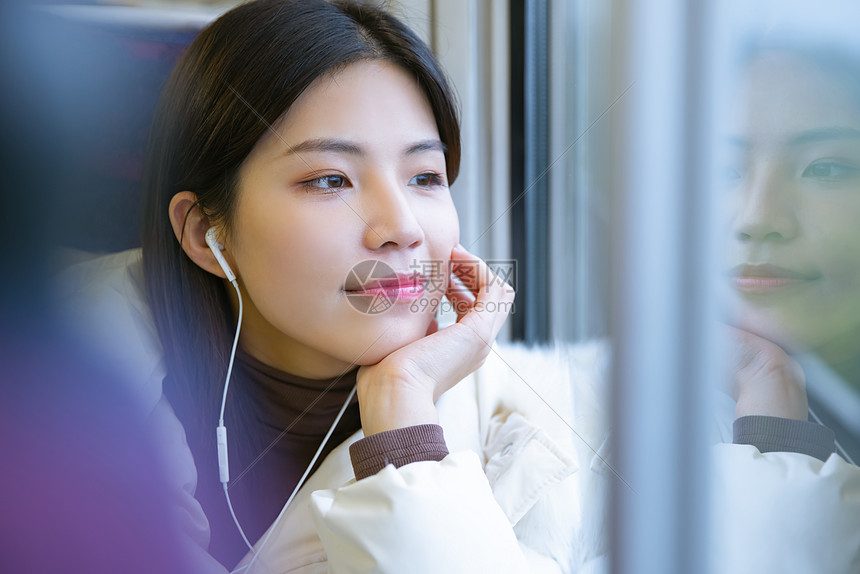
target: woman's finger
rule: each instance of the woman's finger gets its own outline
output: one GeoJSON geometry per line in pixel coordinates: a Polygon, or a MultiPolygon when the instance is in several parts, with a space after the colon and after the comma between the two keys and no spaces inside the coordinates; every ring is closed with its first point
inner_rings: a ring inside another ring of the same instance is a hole
{"type": "Polygon", "coordinates": [[[449,280],[446,296],[453,308],[457,316],[457,321],[460,321],[471,310],[475,303],[476,297],[462,282],[457,276],[452,275],[449,280]]]}
{"type": "Polygon", "coordinates": [[[451,256],[451,268],[452,272],[473,295],[477,296],[482,284],[486,282],[488,267],[480,258],[467,251],[463,246],[458,244],[452,251],[451,256]]]}
{"type": "Polygon", "coordinates": [[[462,282],[468,293],[453,280],[449,286],[449,298],[457,313],[459,322],[467,321],[467,326],[472,327],[481,339],[491,344],[510,312],[513,302],[513,288],[504,281],[483,261],[458,245],[452,252],[452,267],[457,278],[462,282]]]}

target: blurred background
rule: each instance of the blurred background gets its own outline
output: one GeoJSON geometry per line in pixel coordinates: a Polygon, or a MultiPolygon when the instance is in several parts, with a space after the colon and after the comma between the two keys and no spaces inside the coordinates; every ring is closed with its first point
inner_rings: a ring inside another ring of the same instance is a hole
{"type": "MultiPolygon", "coordinates": [[[[732,324],[779,344],[803,365],[813,413],[836,432],[843,454],[857,461],[860,451],[860,146],[860,44],[853,29],[860,15],[850,2],[776,2],[693,3],[663,0],[646,3],[594,0],[392,0],[386,4],[421,34],[448,70],[463,107],[463,164],[453,191],[465,246],[499,267],[515,268],[516,308],[501,339],[529,343],[612,341],[614,369],[606,404],[617,446],[611,461],[637,491],[618,480],[612,496],[613,569],[618,572],[708,572],[714,524],[707,451],[713,410],[720,407],[712,392],[729,377],[719,325],[732,324]]],[[[5,286],[4,329],[12,335],[38,315],[52,333],[49,286],[52,272],[74,261],[137,246],[139,185],[145,144],[157,96],[176,59],[204,26],[237,2],[128,2],[7,3],[3,62],[9,79],[4,136],[3,232],[7,239],[3,266],[22,270],[5,286]]]]}

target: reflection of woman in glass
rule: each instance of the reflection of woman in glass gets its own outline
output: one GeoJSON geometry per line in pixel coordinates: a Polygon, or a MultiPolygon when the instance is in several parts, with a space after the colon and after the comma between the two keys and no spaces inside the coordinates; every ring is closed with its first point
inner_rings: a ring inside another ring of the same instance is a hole
{"type": "Polygon", "coordinates": [[[849,59],[825,52],[758,45],[746,52],[739,100],[735,101],[728,130],[729,162],[726,170],[729,225],[726,286],[737,361],[732,367],[736,402],[735,442],[751,446],[733,451],[718,444],[715,471],[716,552],[712,553],[719,572],[860,572],[860,470],[850,460],[860,460],[860,181],[860,77],[849,59]],[[824,426],[808,420],[809,407],[821,416],[824,426]],[[822,369],[810,368],[813,353],[822,369]],[[832,386],[824,392],[826,372],[832,386]]]}
{"type": "Polygon", "coordinates": [[[733,160],[727,174],[731,188],[731,240],[729,249],[730,297],[735,323],[741,328],[773,342],[792,353],[814,354],[840,381],[835,386],[823,380],[825,371],[806,361],[810,405],[837,433],[837,439],[855,461],[860,460],[860,78],[860,63],[833,52],[806,52],[795,49],[758,49],[750,57],[746,69],[744,99],[738,106],[737,124],[730,130],[733,160]]]}

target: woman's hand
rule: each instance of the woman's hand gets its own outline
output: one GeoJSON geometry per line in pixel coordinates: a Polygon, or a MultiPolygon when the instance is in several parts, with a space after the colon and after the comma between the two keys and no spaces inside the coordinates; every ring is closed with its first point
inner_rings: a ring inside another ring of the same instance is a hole
{"type": "Polygon", "coordinates": [[[433,321],[425,337],[397,350],[375,365],[361,367],[358,372],[357,386],[362,424],[365,436],[402,427],[439,422],[435,404],[436,399],[482,365],[489,353],[499,331],[507,318],[514,299],[514,289],[502,280],[481,260],[458,245],[451,253],[452,271],[463,282],[463,287],[450,280],[446,294],[457,314],[457,323],[439,331],[433,321]]]}
{"type": "Polygon", "coordinates": [[[732,385],[731,394],[737,402],[735,416],[762,415],[803,420],[807,420],[808,406],[804,374],[798,363],[790,357],[778,346],[770,341],[746,331],[727,326],[730,343],[732,385]]]}

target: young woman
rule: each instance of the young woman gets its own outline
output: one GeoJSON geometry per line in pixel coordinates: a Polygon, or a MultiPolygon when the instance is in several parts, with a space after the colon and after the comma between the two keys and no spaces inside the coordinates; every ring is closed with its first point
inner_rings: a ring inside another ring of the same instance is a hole
{"type": "Polygon", "coordinates": [[[798,45],[751,48],[744,76],[743,95],[731,134],[731,164],[728,169],[731,224],[728,250],[729,299],[734,323],[743,329],[771,341],[799,357],[807,373],[809,393],[814,412],[820,412],[846,449],[839,454],[860,461],[860,227],[856,226],[860,208],[860,85],[855,78],[860,66],[850,54],[832,48],[798,45]]]}
{"type": "MultiPolygon", "coordinates": [[[[528,465],[550,458],[541,488],[514,487],[508,516],[494,499],[480,459],[470,452],[450,454],[438,420],[437,399],[485,362],[513,301],[513,290],[462,247],[449,185],[456,179],[460,158],[458,117],[451,89],[429,49],[406,27],[379,8],[358,2],[311,0],[260,0],[235,8],[203,31],[179,62],[164,91],[155,120],[144,187],[143,271],[146,297],[165,358],[164,391],[186,431],[198,476],[186,486],[196,499],[184,499],[190,519],[199,520],[198,502],[211,529],[211,542],[200,528],[201,545],[226,566],[245,556],[260,571],[326,571],[326,561],[336,571],[525,571],[533,567],[569,568],[561,555],[550,558],[520,548],[511,525],[551,487],[576,468],[564,451],[533,455],[528,465]],[[228,430],[231,510],[220,480],[216,432],[220,413],[228,430]],[[456,307],[457,323],[439,331],[433,316],[444,295],[456,307]],[[306,469],[313,466],[312,479],[280,517],[281,511],[306,469]],[[240,315],[241,334],[233,363],[230,351],[240,315]],[[334,432],[315,464],[314,455],[331,427],[334,432]],[[309,493],[332,488],[332,501],[309,493]],[[229,393],[223,386],[232,366],[229,393]]],[[[508,459],[528,459],[511,448],[531,430],[514,419],[505,432],[508,459]]],[[[493,462],[476,421],[467,440],[493,462]]]]}

